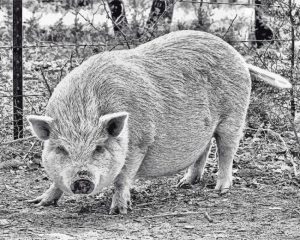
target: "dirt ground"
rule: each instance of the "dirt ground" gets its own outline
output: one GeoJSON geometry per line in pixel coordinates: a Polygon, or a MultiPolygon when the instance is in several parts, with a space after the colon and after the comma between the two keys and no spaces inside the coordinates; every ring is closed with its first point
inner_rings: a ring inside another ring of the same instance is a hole
{"type": "Polygon", "coordinates": [[[216,175],[208,163],[204,182],[185,189],[176,189],[176,183],[183,173],[174,176],[148,180],[138,180],[132,192],[133,210],[127,215],[108,215],[113,190],[108,189],[96,197],[78,197],[64,196],[56,206],[38,208],[25,201],[43,193],[51,183],[41,167],[34,168],[22,167],[15,169],[2,169],[0,181],[0,239],[160,239],[273,239],[300,239],[300,178],[291,177],[288,172],[276,170],[273,166],[277,163],[258,164],[253,161],[234,164],[234,188],[227,194],[221,197],[213,190],[216,175]]]}

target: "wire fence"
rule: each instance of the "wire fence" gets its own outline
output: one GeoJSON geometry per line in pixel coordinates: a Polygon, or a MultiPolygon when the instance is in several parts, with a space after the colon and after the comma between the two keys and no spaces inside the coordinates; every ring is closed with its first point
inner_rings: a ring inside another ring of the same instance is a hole
{"type": "MultiPolygon", "coordinates": [[[[36,23],[33,17],[30,23],[26,23],[24,31],[24,46],[14,45],[6,40],[12,37],[9,33],[6,39],[0,37],[0,50],[2,53],[0,60],[2,64],[2,82],[0,90],[0,98],[3,100],[0,109],[1,114],[0,119],[0,147],[18,143],[22,140],[11,140],[14,116],[11,112],[12,103],[14,98],[19,97],[24,98],[24,116],[31,113],[38,114],[43,114],[47,101],[51,95],[52,91],[56,85],[67,73],[80,64],[88,57],[96,53],[116,49],[132,48],[170,30],[169,28],[163,28],[160,33],[156,28],[159,24],[165,26],[165,22],[158,22],[165,12],[150,26],[146,24],[139,24],[138,20],[131,22],[121,35],[115,37],[107,33],[110,31],[108,25],[100,28],[90,19],[83,18],[84,23],[78,23],[79,9],[77,8],[72,12],[76,16],[72,25],[64,28],[63,24],[58,23],[57,25],[43,35],[39,32],[42,29],[34,29],[36,23]],[[14,95],[12,91],[11,60],[11,55],[12,49],[23,48],[24,80],[24,94],[14,95]],[[47,37],[57,38],[55,40],[47,41],[47,37]],[[67,33],[72,36],[67,38],[67,33]],[[83,28],[89,26],[89,30],[83,28]],[[37,39],[33,42],[31,39],[37,39]],[[141,32],[137,31],[142,28],[141,32]],[[64,40],[68,38],[68,42],[64,40]]],[[[272,69],[289,77],[289,70],[286,70],[291,61],[291,55],[281,50],[286,47],[278,46],[272,47],[274,43],[283,44],[291,44],[300,41],[300,36],[296,35],[293,39],[285,35],[283,39],[274,34],[271,39],[237,39],[233,37],[231,30],[236,27],[232,25],[236,18],[232,18],[231,22],[221,35],[231,44],[236,46],[239,51],[245,56],[251,56],[250,61],[254,62],[263,67],[272,69]],[[258,51],[256,44],[260,42],[266,45],[258,51]]],[[[186,1],[173,1],[177,5],[183,3],[198,5],[203,4],[214,6],[228,5],[230,7],[246,7],[253,8],[262,6],[261,4],[247,3],[214,3],[206,1],[186,1]]],[[[32,139],[28,130],[25,123],[24,140],[32,139]]],[[[104,10],[102,4],[102,9],[98,6],[97,11],[92,14],[108,14],[104,10]]],[[[198,17],[198,22],[203,20],[203,15],[199,16],[200,12],[199,7],[197,11],[198,17]]],[[[25,154],[31,146],[26,143],[23,150],[25,154]]],[[[275,4],[271,7],[278,8],[285,6],[275,4]]],[[[298,30],[299,26],[295,24],[294,28],[298,30]]],[[[296,54],[295,59],[299,59],[299,55],[296,54]]],[[[292,73],[297,76],[297,70],[292,73]]],[[[241,26],[241,21],[236,24],[241,26]]],[[[298,69],[297,63],[294,69],[298,69]]],[[[145,13],[140,14],[145,17],[145,13]]]]}
{"type": "MultiPolygon", "coordinates": [[[[118,46],[115,44],[88,44],[90,43],[82,44],[66,44],[54,42],[52,42],[45,45],[31,45],[15,46],[9,45],[11,46],[0,46],[0,49],[9,49],[11,50],[15,48],[25,48],[23,49],[30,48],[55,48],[74,47],[113,47],[118,46]]],[[[300,41],[300,39],[271,39],[269,40],[233,40],[230,42],[235,43],[249,43],[260,42],[264,43],[277,42],[285,42],[300,41]]],[[[136,44],[140,44],[139,40],[134,41],[130,40],[129,43],[133,45],[136,44]]],[[[123,45],[129,42],[125,42],[120,41],[119,40],[118,45],[123,45]]]]}

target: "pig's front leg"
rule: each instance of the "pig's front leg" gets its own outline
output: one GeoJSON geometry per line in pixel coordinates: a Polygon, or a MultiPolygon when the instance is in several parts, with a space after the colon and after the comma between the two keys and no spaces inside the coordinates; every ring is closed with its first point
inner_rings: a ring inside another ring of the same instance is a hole
{"type": "Polygon", "coordinates": [[[56,185],[54,182],[47,191],[40,196],[32,200],[28,200],[29,203],[35,203],[37,207],[38,206],[42,206],[57,205],[58,200],[59,200],[63,193],[56,185]]]}
{"type": "Polygon", "coordinates": [[[137,153],[130,154],[126,160],[126,162],[120,173],[117,177],[114,182],[115,191],[112,200],[112,202],[110,210],[110,214],[127,214],[127,210],[132,210],[130,192],[131,185],[143,160],[145,155],[145,151],[140,151],[137,153]]]}

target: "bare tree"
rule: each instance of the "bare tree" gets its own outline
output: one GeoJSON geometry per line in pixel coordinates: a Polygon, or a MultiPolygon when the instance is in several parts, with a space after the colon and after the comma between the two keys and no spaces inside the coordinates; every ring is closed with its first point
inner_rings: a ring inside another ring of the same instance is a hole
{"type": "Polygon", "coordinates": [[[262,7],[261,8],[262,2],[261,0],[255,0],[255,5],[256,3],[255,10],[255,37],[257,41],[256,43],[258,48],[260,48],[264,45],[263,44],[262,40],[269,40],[273,39],[274,35],[274,34],[272,30],[268,25],[264,19],[263,17],[264,13],[262,7]]]}
{"type": "Polygon", "coordinates": [[[111,14],[111,18],[113,22],[115,34],[121,31],[128,26],[128,22],[126,16],[125,8],[123,0],[107,0],[108,4],[111,14]]]}
{"type": "Polygon", "coordinates": [[[158,24],[161,23],[165,24],[166,27],[168,31],[170,30],[170,26],[172,21],[174,6],[175,0],[153,0],[152,6],[150,12],[149,17],[146,23],[147,24],[147,28],[152,32],[156,29],[158,24]]]}

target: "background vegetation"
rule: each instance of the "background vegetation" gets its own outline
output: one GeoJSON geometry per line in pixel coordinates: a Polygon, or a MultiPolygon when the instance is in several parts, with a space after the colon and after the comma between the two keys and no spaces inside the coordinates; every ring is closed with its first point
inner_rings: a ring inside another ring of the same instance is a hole
{"type": "MultiPolygon", "coordinates": [[[[171,13],[163,14],[166,18],[150,14],[154,21],[148,19],[152,1],[144,0],[127,0],[126,5],[126,18],[120,22],[121,30],[114,32],[109,5],[99,0],[23,0],[23,14],[27,16],[23,23],[23,44],[24,117],[29,114],[43,114],[48,100],[57,83],[73,69],[91,55],[104,51],[132,48],[167,32],[176,30],[191,29],[207,31],[219,36],[234,46],[245,58],[248,62],[282,75],[293,83],[292,90],[280,90],[254,80],[245,133],[234,160],[233,170],[234,186],[228,194],[220,196],[213,190],[218,170],[215,145],[208,160],[202,182],[187,189],[179,189],[175,186],[184,173],[149,181],[137,180],[131,192],[133,203],[133,211],[126,216],[108,215],[113,189],[107,189],[96,196],[67,197],[60,200],[59,205],[43,208],[36,208],[25,201],[40,195],[49,187],[51,183],[40,164],[42,146],[25,127],[23,139],[13,141],[12,82],[12,0],[0,0],[0,196],[0,239],[7,239],[213,239],[300,239],[300,229],[299,225],[300,209],[299,142],[297,134],[300,130],[300,120],[296,113],[299,109],[299,43],[300,38],[299,7],[294,0],[255,0],[256,3],[263,2],[260,6],[262,26],[272,30],[272,40],[257,42],[253,26],[249,38],[240,38],[249,23],[245,13],[245,6],[227,5],[225,9],[218,5],[207,5],[201,1],[176,1],[172,25],[169,17],[171,13]],[[211,15],[214,10],[223,16],[222,24],[217,24],[211,15]]],[[[229,2],[248,2],[242,0],[229,2]]]]}
{"type": "MultiPolygon", "coordinates": [[[[114,34],[108,8],[103,1],[38,1],[28,0],[23,2],[25,10],[31,13],[31,17],[24,22],[23,35],[24,46],[23,53],[24,75],[24,115],[33,114],[43,114],[46,104],[55,86],[67,73],[80,64],[88,57],[99,52],[134,47],[172,30],[192,29],[212,32],[230,43],[251,63],[282,75],[289,79],[293,84],[293,90],[279,90],[253,80],[253,89],[245,133],[239,150],[238,161],[257,158],[263,161],[280,159],[281,163],[289,172],[292,180],[299,182],[298,172],[299,168],[297,126],[294,125],[294,117],[298,109],[299,89],[298,81],[299,75],[299,43],[300,35],[299,6],[292,1],[287,0],[281,1],[265,0],[260,8],[263,12],[264,23],[272,29],[275,41],[265,41],[262,47],[258,48],[252,33],[248,41],[240,41],[236,33],[243,24],[243,19],[237,20],[226,29],[210,29],[210,13],[202,2],[176,2],[186,11],[195,11],[198,19],[188,22],[183,21],[176,22],[171,29],[168,21],[155,22],[150,25],[147,21],[151,5],[149,1],[140,1],[130,0],[126,12],[127,22],[121,32],[114,34]],[[40,24],[44,13],[60,14],[64,16],[70,13],[73,17],[73,22],[65,23],[62,17],[50,25],[40,24]],[[95,20],[100,16],[107,18],[105,22],[100,23],[95,20]],[[82,12],[89,12],[88,18],[82,12]],[[253,156],[249,158],[249,151],[253,156]]],[[[0,23],[0,77],[1,81],[0,90],[0,162],[7,162],[8,166],[39,166],[41,143],[31,138],[31,134],[26,128],[24,141],[11,141],[12,129],[12,1],[2,0],[0,11],[3,15],[3,19],[0,23]]]]}

